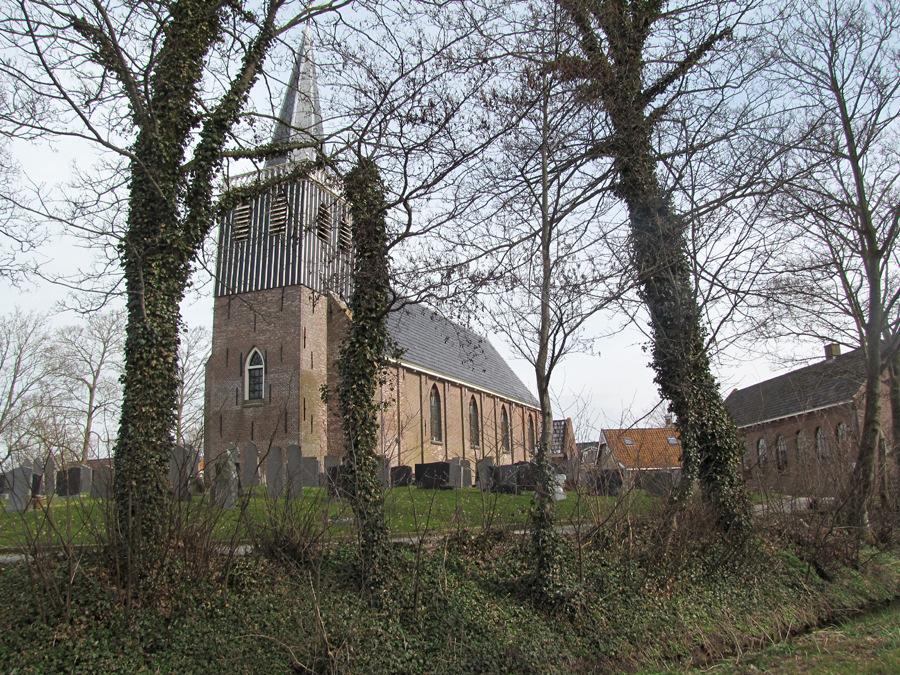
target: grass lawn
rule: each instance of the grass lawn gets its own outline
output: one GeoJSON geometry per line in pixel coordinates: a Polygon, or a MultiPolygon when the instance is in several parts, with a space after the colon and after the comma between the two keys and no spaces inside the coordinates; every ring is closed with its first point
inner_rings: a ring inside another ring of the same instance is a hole
{"type": "Polygon", "coordinates": [[[721,663],[705,672],[722,673],[808,673],[841,675],[846,673],[873,674],[900,673],[900,605],[895,604],[886,608],[840,625],[821,629],[763,650],[721,663]]]}
{"type": "MultiPolygon", "coordinates": [[[[389,490],[386,495],[385,507],[389,528],[398,536],[425,533],[449,532],[458,529],[515,528],[526,524],[532,500],[531,491],[515,495],[484,493],[474,488],[455,490],[423,490],[411,487],[389,490]]],[[[210,519],[213,523],[217,537],[223,540],[251,541],[253,528],[264,526],[273,518],[282,517],[289,511],[295,522],[307,522],[312,527],[328,530],[328,535],[347,536],[352,525],[352,515],[348,502],[329,498],[322,488],[306,488],[301,498],[289,502],[268,500],[260,489],[232,510],[222,510],[211,506],[206,498],[201,498],[175,505],[172,516],[197,525],[210,519]]],[[[105,528],[105,515],[110,503],[91,498],[73,499],[54,498],[45,508],[24,513],[0,512],[0,547],[15,548],[34,540],[50,543],[69,542],[80,544],[96,543],[105,528]]],[[[557,518],[560,525],[589,525],[605,518],[616,509],[639,514],[648,512],[656,500],[643,491],[636,491],[620,502],[614,497],[590,496],[569,492],[566,500],[557,503],[557,518]]]]}

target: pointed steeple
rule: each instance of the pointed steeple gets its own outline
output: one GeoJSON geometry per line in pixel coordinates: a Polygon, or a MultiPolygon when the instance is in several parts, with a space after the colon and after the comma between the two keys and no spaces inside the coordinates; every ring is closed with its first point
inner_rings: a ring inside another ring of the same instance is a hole
{"type": "MultiPolygon", "coordinates": [[[[320,142],[324,140],[324,136],[317,81],[316,65],[313,57],[311,28],[307,23],[299,49],[298,49],[272,139],[272,144],[283,144],[303,142],[320,142]]],[[[316,157],[313,148],[292,149],[285,154],[269,158],[266,162],[266,167],[297,161],[312,160],[316,157]]]]}

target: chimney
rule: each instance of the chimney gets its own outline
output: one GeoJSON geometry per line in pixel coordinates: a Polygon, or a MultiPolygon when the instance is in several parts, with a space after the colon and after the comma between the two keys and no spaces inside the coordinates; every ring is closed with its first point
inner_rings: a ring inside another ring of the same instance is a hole
{"type": "Polygon", "coordinates": [[[824,346],[825,356],[825,361],[831,360],[835,358],[841,354],[840,344],[835,343],[829,343],[824,346]]]}

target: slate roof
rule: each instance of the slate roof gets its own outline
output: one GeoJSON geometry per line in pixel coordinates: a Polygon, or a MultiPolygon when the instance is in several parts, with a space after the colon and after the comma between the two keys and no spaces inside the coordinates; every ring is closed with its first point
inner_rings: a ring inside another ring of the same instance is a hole
{"type": "Polygon", "coordinates": [[[389,334],[401,351],[400,361],[464,383],[539,408],[538,400],[513,372],[505,361],[487,339],[466,328],[452,322],[421,304],[409,304],[388,314],[387,325],[389,334]]]}
{"type": "Polygon", "coordinates": [[[733,391],[727,398],[725,403],[737,426],[741,427],[828,407],[850,401],[865,383],[865,364],[863,351],[858,349],[829,360],[821,361],[745,388],[733,391]]]}
{"type": "Polygon", "coordinates": [[[601,429],[601,444],[605,441],[612,456],[626,469],[680,468],[682,447],[676,430],[673,426],[663,428],[601,429]]]}

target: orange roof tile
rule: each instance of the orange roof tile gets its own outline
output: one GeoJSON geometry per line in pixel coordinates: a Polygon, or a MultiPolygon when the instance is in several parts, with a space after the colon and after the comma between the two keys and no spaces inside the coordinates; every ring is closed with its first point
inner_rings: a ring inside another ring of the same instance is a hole
{"type": "Polygon", "coordinates": [[[614,458],[627,469],[681,468],[681,445],[678,433],[674,427],[659,428],[602,429],[602,433],[614,458]]]}

